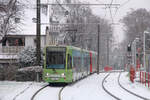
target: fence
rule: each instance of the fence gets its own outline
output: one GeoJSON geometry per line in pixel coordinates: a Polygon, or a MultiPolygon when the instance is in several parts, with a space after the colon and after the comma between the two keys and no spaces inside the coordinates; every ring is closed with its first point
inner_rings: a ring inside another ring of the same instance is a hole
{"type": "Polygon", "coordinates": [[[140,83],[145,84],[146,87],[148,85],[149,88],[150,84],[150,74],[148,72],[140,71],[140,83]]]}
{"type": "Polygon", "coordinates": [[[21,51],[24,47],[25,46],[3,46],[2,49],[2,53],[9,53],[9,54],[13,53],[17,53],[21,51]]]}

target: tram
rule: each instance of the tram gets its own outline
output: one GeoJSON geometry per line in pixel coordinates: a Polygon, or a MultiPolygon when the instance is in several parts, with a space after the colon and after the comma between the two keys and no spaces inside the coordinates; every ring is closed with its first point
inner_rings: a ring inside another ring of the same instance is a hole
{"type": "Polygon", "coordinates": [[[95,72],[96,72],[97,60],[97,53],[92,51],[90,51],[83,49],[72,46],[64,46],[60,45],[62,46],[46,46],[44,50],[44,63],[43,72],[43,76],[42,76],[44,81],[50,83],[70,83],[74,82],[91,74],[95,72]]]}

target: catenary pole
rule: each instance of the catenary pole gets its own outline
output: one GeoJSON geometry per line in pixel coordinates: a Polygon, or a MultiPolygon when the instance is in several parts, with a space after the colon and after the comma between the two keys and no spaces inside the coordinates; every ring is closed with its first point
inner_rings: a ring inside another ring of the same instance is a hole
{"type": "Polygon", "coordinates": [[[100,29],[100,24],[98,24],[98,32],[97,45],[97,54],[98,52],[97,57],[97,74],[99,74],[99,69],[100,65],[99,67],[100,63],[100,32],[101,34],[100,29]]]}
{"type": "Polygon", "coordinates": [[[37,15],[36,13],[37,20],[36,29],[36,55],[37,59],[36,62],[37,60],[36,64],[39,65],[40,65],[41,55],[41,43],[40,45],[41,41],[40,35],[41,33],[40,21],[41,23],[40,19],[41,15],[40,17],[40,0],[37,0],[37,13],[36,11],[37,15]]]}
{"type": "Polygon", "coordinates": [[[107,66],[109,66],[109,36],[107,36],[107,66]]]}

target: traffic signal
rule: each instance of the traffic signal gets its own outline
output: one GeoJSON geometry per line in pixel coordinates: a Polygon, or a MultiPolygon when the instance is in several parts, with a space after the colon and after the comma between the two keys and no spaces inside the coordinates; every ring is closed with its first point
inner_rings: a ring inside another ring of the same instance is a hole
{"type": "Polygon", "coordinates": [[[127,47],[127,51],[130,52],[131,52],[131,47],[130,43],[127,47]]]}

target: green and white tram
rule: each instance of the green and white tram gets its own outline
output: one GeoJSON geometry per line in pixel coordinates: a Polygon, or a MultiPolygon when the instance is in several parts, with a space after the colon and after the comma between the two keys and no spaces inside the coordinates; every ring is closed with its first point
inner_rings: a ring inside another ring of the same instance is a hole
{"type": "Polygon", "coordinates": [[[90,74],[95,72],[96,70],[97,59],[97,55],[95,52],[89,51],[75,47],[71,46],[46,46],[44,52],[44,62],[43,75],[43,79],[45,82],[52,83],[71,83],[80,79],[90,74]]]}

